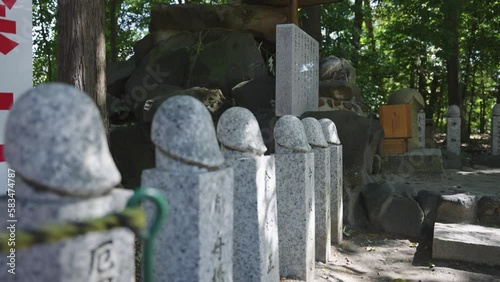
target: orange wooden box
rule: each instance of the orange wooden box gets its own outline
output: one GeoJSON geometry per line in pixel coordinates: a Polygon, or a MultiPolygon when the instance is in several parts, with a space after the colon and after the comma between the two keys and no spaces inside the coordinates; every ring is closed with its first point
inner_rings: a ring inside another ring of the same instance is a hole
{"type": "Polygon", "coordinates": [[[402,154],[408,151],[408,139],[400,138],[396,139],[384,139],[383,144],[383,149],[385,154],[402,154]]]}
{"type": "Polygon", "coordinates": [[[411,120],[411,111],[410,104],[402,104],[398,105],[388,105],[380,106],[379,109],[380,121],[384,130],[385,138],[408,138],[412,137],[411,120]]]}

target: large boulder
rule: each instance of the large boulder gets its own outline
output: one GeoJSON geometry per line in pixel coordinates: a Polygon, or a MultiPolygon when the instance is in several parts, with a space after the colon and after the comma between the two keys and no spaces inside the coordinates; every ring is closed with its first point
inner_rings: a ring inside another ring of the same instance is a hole
{"type": "Polygon", "coordinates": [[[320,80],[339,80],[348,82],[355,86],[356,74],[356,70],[347,60],[333,56],[329,56],[321,59],[319,72],[320,80]]]}
{"type": "Polygon", "coordinates": [[[164,31],[160,31],[148,33],[145,37],[135,43],[133,47],[134,51],[134,58],[139,66],[143,58],[157,45],[161,42],[165,41],[178,34],[182,34],[182,32],[177,30],[168,30],[164,31]]]}
{"type": "Polygon", "coordinates": [[[352,101],[354,96],[353,89],[352,85],[345,81],[337,80],[327,80],[319,82],[319,97],[328,97],[332,98],[337,101],[352,101]]]}
{"type": "Polygon", "coordinates": [[[233,32],[225,33],[220,39],[207,44],[202,48],[196,57],[191,67],[188,83],[188,87],[195,87],[195,86],[221,89],[223,93],[227,98],[231,97],[231,89],[241,82],[268,75],[267,69],[262,56],[252,35],[247,33],[233,32]]]}
{"type": "Polygon", "coordinates": [[[274,42],[276,38],[276,25],[281,24],[289,23],[289,11],[287,7],[272,7],[248,5],[175,5],[161,4],[153,7],[151,14],[150,32],[165,30],[185,30],[195,32],[211,29],[219,29],[245,31],[253,34],[253,36],[274,42]]]}
{"type": "Polygon", "coordinates": [[[362,188],[361,192],[370,221],[374,227],[386,231],[384,232],[399,234],[415,238],[421,237],[422,225],[424,219],[424,214],[418,203],[412,198],[412,187],[402,184],[375,183],[371,183],[362,188]]]}
{"type": "Polygon", "coordinates": [[[500,197],[486,196],[482,196],[478,203],[478,212],[477,210],[479,222],[482,225],[491,225],[500,226],[500,197]]]}
{"type": "Polygon", "coordinates": [[[232,106],[232,103],[222,95],[222,92],[218,89],[211,89],[196,87],[190,89],[177,91],[172,92],[168,94],[158,96],[150,100],[147,100],[144,106],[143,110],[142,121],[146,123],[151,123],[156,112],[162,103],[169,98],[174,96],[185,95],[194,97],[200,100],[207,108],[211,114],[214,122],[216,123],[224,111],[232,106]]]}
{"type": "Polygon", "coordinates": [[[468,194],[462,194],[446,195],[442,196],[440,204],[438,208],[437,219],[438,222],[447,223],[477,223],[477,204],[478,200],[476,196],[468,194]]]}
{"type": "Polygon", "coordinates": [[[125,84],[130,77],[134,71],[135,67],[135,60],[127,60],[129,61],[113,62],[108,62],[106,65],[106,77],[107,93],[115,97],[121,97],[125,92],[125,84]]]}
{"type": "Polygon", "coordinates": [[[433,237],[434,225],[437,219],[437,211],[439,206],[441,202],[441,195],[436,192],[428,190],[420,190],[417,195],[416,200],[419,204],[424,214],[424,219],[422,229],[423,236],[427,239],[433,237]]]}
{"type": "Polygon", "coordinates": [[[232,96],[236,104],[237,105],[248,109],[254,113],[260,110],[273,108],[272,101],[275,100],[275,79],[270,76],[264,76],[258,78],[242,82],[235,86],[232,90],[232,96]]]}

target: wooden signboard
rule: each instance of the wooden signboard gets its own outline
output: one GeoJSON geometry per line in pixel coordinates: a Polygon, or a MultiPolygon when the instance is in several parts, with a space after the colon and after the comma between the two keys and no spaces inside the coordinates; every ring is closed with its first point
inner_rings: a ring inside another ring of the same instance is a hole
{"type": "Polygon", "coordinates": [[[384,139],[383,144],[383,150],[385,154],[402,154],[408,151],[408,139],[402,138],[397,138],[395,139],[384,139]]]}
{"type": "Polygon", "coordinates": [[[380,106],[379,111],[380,117],[380,121],[384,130],[385,138],[408,138],[412,137],[411,118],[411,109],[410,104],[401,104],[399,105],[388,105],[380,106]]]}

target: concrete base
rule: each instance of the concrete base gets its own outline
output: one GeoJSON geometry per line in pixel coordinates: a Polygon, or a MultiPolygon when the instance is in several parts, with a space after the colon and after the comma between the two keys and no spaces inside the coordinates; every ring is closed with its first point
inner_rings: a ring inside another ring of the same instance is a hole
{"type": "Polygon", "coordinates": [[[444,259],[471,262],[481,264],[496,265],[500,266],[500,229],[485,227],[477,225],[457,224],[451,224],[435,223],[433,245],[433,259],[444,259]]]}
{"type": "Polygon", "coordinates": [[[442,154],[440,149],[428,148],[430,149],[419,149],[399,155],[387,155],[384,157],[383,172],[385,173],[402,175],[407,174],[411,175],[416,174],[442,174],[444,171],[443,167],[442,154]]]}

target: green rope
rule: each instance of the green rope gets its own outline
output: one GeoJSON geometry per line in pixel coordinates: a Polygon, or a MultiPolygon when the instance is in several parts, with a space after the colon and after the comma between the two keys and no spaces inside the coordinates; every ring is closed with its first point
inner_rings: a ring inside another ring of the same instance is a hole
{"type": "MultiPolygon", "coordinates": [[[[33,230],[16,230],[15,235],[15,251],[29,248],[35,245],[56,242],[92,232],[104,231],[119,227],[126,227],[137,232],[146,226],[147,223],[145,211],[140,207],[127,207],[124,211],[99,218],[81,222],[73,222],[49,225],[33,230]]],[[[0,253],[8,253],[11,247],[7,245],[10,237],[10,232],[0,233],[0,253]]]]}

